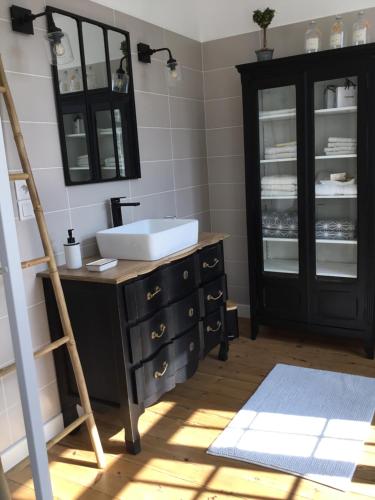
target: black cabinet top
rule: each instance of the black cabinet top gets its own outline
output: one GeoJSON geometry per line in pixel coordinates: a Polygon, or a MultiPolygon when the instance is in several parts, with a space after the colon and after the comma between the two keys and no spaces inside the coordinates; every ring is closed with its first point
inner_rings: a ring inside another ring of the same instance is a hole
{"type": "Polygon", "coordinates": [[[235,66],[241,74],[253,75],[258,75],[264,76],[268,73],[273,73],[282,67],[284,72],[289,65],[292,68],[294,73],[299,70],[303,71],[310,68],[315,65],[317,66],[327,63],[332,64],[341,64],[343,60],[350,60],[364,57],[375,56],[375,42],[357,46],[350,46],[342,48],[319,51],[314,53],[306,53],[259,62],[247,63],[235,66]]]}

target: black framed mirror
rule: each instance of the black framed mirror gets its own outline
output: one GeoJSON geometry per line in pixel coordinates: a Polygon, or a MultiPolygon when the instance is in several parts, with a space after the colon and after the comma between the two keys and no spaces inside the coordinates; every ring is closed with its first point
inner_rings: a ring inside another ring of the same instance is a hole
{"type": "Polygon", "coordinates": [[[53,22],[68,34],[71,47],[71,52],[68,57],[52,67],[54,85],[65,181],[66,185],[85,184],[137,178],[141,177],[130,45],[129,32],[52,7],[47,7],[47,19],[50,27],[53,22]]]}

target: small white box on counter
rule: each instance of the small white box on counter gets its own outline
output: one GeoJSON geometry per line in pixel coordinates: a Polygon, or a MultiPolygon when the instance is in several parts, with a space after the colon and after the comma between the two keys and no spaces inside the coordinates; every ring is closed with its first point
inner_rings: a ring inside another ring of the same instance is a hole
{"type": "Polygon", "coordinates": [[[357,104],[357,87],[351,86],[347,87],[343,86],[339,86],[336,90],[337,107],[345,107],[356,106],[357,104]]]}

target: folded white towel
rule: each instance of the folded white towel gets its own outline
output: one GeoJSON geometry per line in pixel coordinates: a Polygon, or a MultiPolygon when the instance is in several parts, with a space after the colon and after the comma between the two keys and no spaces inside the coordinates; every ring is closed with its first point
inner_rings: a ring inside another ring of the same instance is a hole
{"type": "Polygon", "coordinates": [[[297,185],[297,176],[295,175],[279,174],[281,175],[275,175],[263,176],[261,180],[261,182],[262,186],[275,184],[280,185],[297,185]]]}
{"type": "Polygon", "coordinates": [[[260,114],[261,117],[264,116],[282,114],[293,114],[297,111],[296,110],[295,108],[289,108],[285,109],[281,109],[268,111],[261,111],[260,114]]]}
{"type": "Polygon", "coordinates": [[[296,153],[293,153],[289,152],[287,153],[268,154],[265,154],[265,158],[266,160],[279,159],[292,158],[292,159],[296,157],[296,153]]]}
{"type": "Polygon", "coordinates": [[[288,192],[276,190],[263,190],[261,194],[262,197],[285,197],[289,196],[294,198],[297,196],[297,192],[288,192]]]}
{"type": "Polygon", "coordinates": [[[356,153],[356,151],[350,150],[342,150],[340,151],[327,151],[326,150],[325,155],[336,155],[340,156],[340,155],[344,156],[349,155],[355,155],[356,153]]]}
{"type": "Polygon", "coordinates": [[[330,142],[335,143],[346,143],[344,144],[351,143],[356,143],[358,139],[354,138],[347,138],[333,137],[329,137],[328,140],[329,144],[330,142]]]}
{"type": "Polygon", "coordinates": [[[275,144],[274,147],[278,147],[295,146],[297,144],[296,141],[289,141],[291,142],[279,143],[275,144]]]}
{"type": "Polygon", "coordinates": [[[297,149],[297,147],[293,145],[289,146],[273,147],[266,147],[265,150],[265,154],[271,154],[285,153],[289,152],[296,153],[297,149]]]}
{"type": "Polygon", "coordinates": [[[315,184],[315,191],[316,195],[326,196],[333,195],[357,195],[357,184],[353,184],[345,185],[341,186],[336,184],[315,184]]]}
{"type": "Polygon", "coordinates": [[[356,151],[356,147],[327,147],[323,149],[326,152],[338,152],[336,153],[345,152],[350,152],[355,153],[356,151]]]}
{"type": "Polygon", "coordinates": [[[262,186],[262,190],[273,190],[289,192],[296,192],[297,190],[297,186],[295,185],[275,184],[268,184],[263,187],[262,186]]]}

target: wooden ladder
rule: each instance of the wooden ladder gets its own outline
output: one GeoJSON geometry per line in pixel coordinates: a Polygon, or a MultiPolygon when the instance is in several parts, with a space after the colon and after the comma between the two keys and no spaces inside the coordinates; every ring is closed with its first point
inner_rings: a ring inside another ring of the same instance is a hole
{"type": "MultiPolygon", "coordinates": [[[[60,316],[64,336],[57,340],[38,350],[34,354],[35,360],[63,346],[67,347],[74,373],[83,410],[83,415],[78,418],[53,439],[47,443],[47,449],[49,449],[82,424],[86,423],[99,468],[104,468],[105,464],[104,454],[94,418],[82,367],[76,345],[68,311],[59,275],[51,242],[49,237],[45,218],[33,176],[14,103],[7,80],[2,61],[0,56],[0,93],[4,98],[22,168],[21,172],[8,174],[10,181],[22,180],[26,181],[45,255],[35,259],[25,261],[21,263],[23,269],[42,264],[47,264],[60,316]]],[[[16,362],[0,369],[0,378],[16,370],[16,362]]],[[[1,481],[2,470],[0,466],[0,483],[1,481]]]]}

